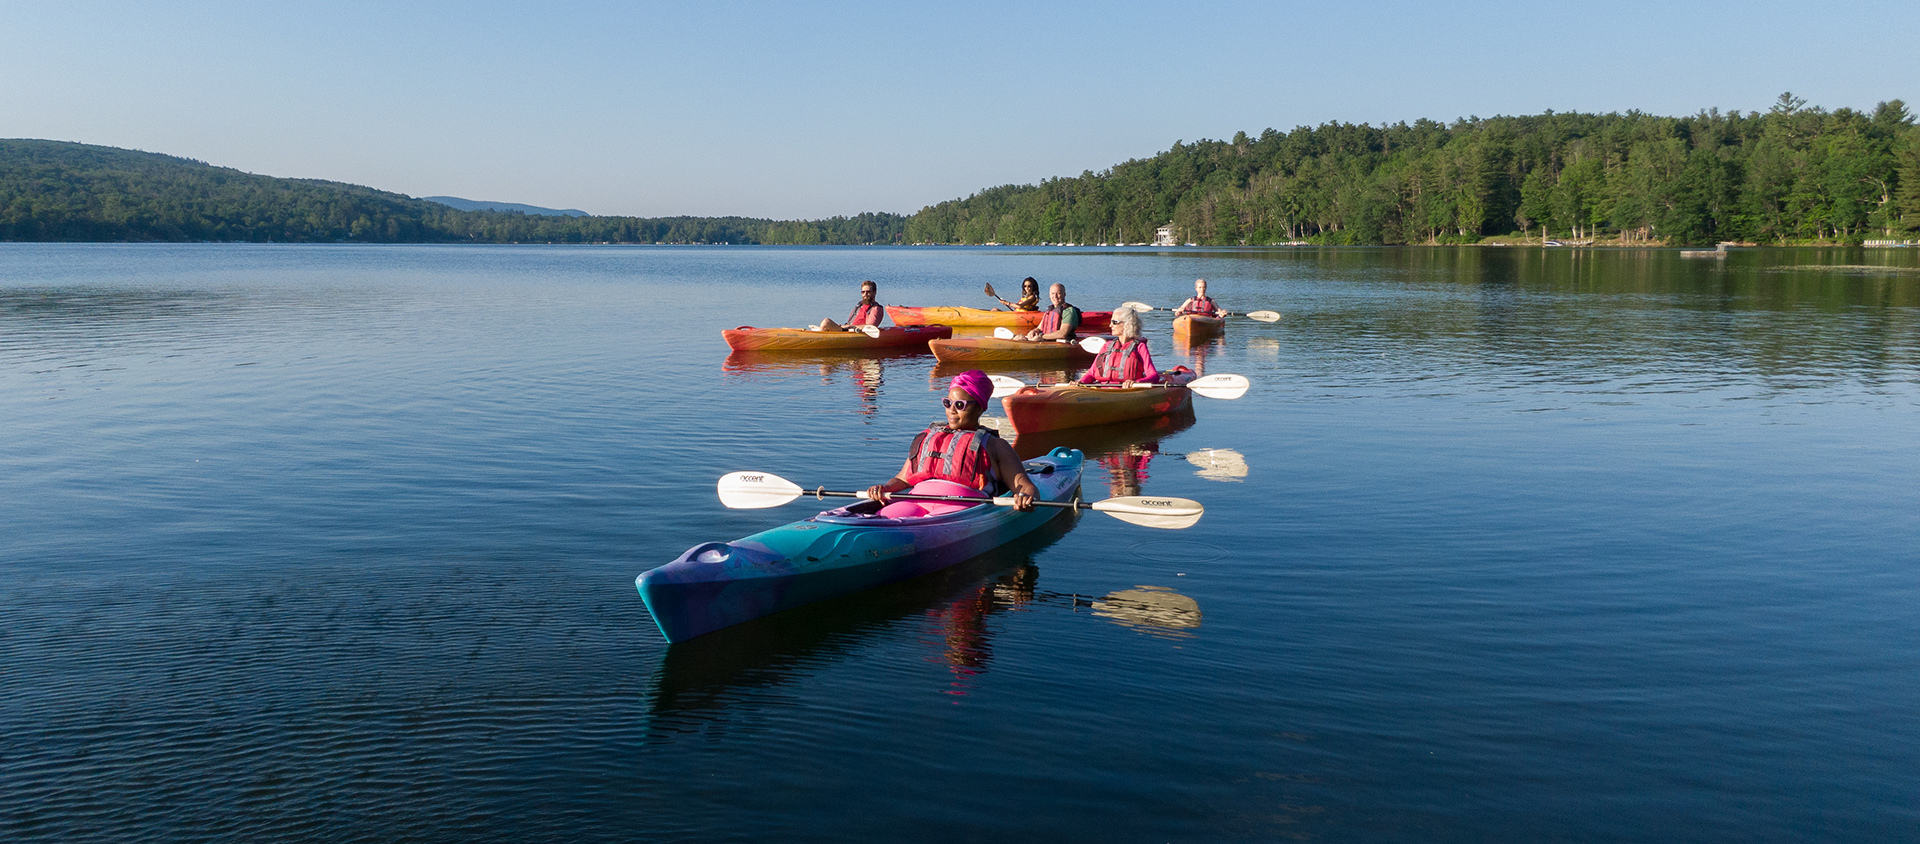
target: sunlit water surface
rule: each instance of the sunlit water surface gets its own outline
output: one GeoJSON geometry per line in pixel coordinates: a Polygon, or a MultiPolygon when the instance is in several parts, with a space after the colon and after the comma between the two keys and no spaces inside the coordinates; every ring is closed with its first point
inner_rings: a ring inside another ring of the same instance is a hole
{"type": "Polygon", "coordinates": [[[1724,259],[1529,249],[1117,253],[1080,250],[0,245],[0,836],[15,841],[735,841],[784,840],[1884,841],[1920,838],[1920,259],[1912,250],[1746,250],[1724,259]],[[725,511],[712,494],[719,473],[752,468],[841,489],[882,481],[935,411],[940,378],[926,355],[729,358],[718,329],[843,317],[864,277],[892,304],[984,304],[983,282],[1008,292],[1023,275],[1064,283],[1081,306],[1177,302],[1201,275],[1229,308],[1282,311],[1278,324],[1235,321],[1221,341],[1176,350],[1163,313],[1144,320],[1157,358],[1251,377],[1244,399],[1200,402],[1192,417],[1055,438],[1090,451],[1089,496],[1136,491],[1204,500],[1208,516],[1185,533],[1148,531],[1094,514],[947,573],[667,647],[633,589],[633,577],[701,541],[730,539],[804,516],[810,508],[725,511]],[[1189,462],[1210,448],[1243,455],[1245,472],[1189,462]]]}

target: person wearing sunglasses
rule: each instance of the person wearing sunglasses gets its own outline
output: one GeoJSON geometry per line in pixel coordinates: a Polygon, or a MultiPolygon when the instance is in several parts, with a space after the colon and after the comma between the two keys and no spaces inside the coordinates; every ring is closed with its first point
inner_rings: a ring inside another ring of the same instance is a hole
{"type": "Polygon", "coordinates": [[[1131,387],[1141,383],[1159,383],[1162,374],[1155,366],[1146,342],[1140,337],[1138,313],[1125,307],[1115,309],[1111,322],[1114,339],[1104,345],[1089,368],[1078,380],[1081,384],[1110,385],[1131,387]]]}
{"type": "Polygon", "coordinates": [[[989,377],[979,370],[970,370],[954,377],[942,404],[946,418],[915,437],[907,459],[896,476],[867,490],[869,498],[883,505],[877,514],[890,518],[908,518],[952,512],[972,505],[955,502],[915,501],[891,501],[888,494],[909,491],[915,494],[989,498],[997,492],[1012,491],[1016,510],[1031,511],[1037,490],[1012,447],[992,430],[978,424],[993,390],[989,377]]]}
{"type": "Polygon", "coordinates": [[[871,325],[878,327],[885,315],[884,307],[877,302],[877,284],[871,280],[864,280],[861,284],[861,300],[852,311],[845,323],[837,323],[829,318],[822,318],[817,330],[830,332],[834,331],[853,330],[860,326],[871,325]]]}

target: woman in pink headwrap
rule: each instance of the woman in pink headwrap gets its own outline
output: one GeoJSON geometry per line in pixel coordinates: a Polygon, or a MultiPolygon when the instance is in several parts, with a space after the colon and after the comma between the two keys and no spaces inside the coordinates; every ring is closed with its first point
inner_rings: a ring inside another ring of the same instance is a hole
{"type": "Polygon", "coordinates": [[[868,497],[883,504],[879,514],[893,519],[952,512],[970,506],[956,502],[908,501],[890,502],[888,494],[910,490],[915,494],[950,495],[985,498],[1000,490],[1012,490],[1016,510],[1031,511],[1037,490],[1011,446],[978,422],[993,391],[990,379],[980,370],[970,370],[955,377],[942,404],[946,410],[944,424],[937,423],[915,437],[910,453],[900,472],[886,482],[869,488],[868,497]]]}

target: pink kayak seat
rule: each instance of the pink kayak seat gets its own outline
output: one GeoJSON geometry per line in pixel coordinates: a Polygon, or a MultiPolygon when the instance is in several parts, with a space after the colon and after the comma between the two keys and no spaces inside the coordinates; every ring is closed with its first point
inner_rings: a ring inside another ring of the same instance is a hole
{"type": "MultiPolygon", "coordinates": [[[[878,515],[889,518],[911,518],[943,514],[957,511],[973,505],[956,502],[932,501],[895,501],[880,509],[878,515]]],[[[930,479],[915,484],[907,493],[927,495],[962,496],[985,499],[991,497],[982,491],[951,481],[936,479],[930,479]]]]}

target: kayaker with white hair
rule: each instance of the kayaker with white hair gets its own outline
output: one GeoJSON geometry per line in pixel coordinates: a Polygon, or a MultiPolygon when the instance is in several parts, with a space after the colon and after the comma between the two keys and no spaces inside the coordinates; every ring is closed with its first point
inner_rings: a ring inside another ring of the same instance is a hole
{"type": "Polygon", "coordinates": [[[818,331],[832,331],[851,330],[860,326],[869,325],[878,327],[885,315],[884,307],[877,303],[877,284],[871,280],[863,280],[861,284],[861,300],[852,311],[845,323],[837,323],[828,318],[823,318],[818,327],[818,331]]]}
{"type": "Polygon", "coordinates": [[[1139,319],[1136,311],[1123,307],[1115,310],[1110,324],[1114,339],[1104,345],[1089,368],[1079,379],[1079,383],[1116,385],[1130,387],[1140,383],[1157,383],[1160,379],[1160,373],[1155,366],[1146,342],[1139,335],[1139,319]]]}
{"type": "Polygon", "coordinates": [[[1225,317],[1229,313],[1224,309],[1220,308],[1217,303],[1207,295],[1208,283],[1203,277],[1194,281],[1195,295],[1187,299],[1174,310],[1174,316],[1190,314],[1212,317],[1225,317]]]}
{"type": "Polygon", "coordinates": [[[878,514],[893,519],[953,512],[973,505],[956,502],[916,501],[890,501],[888,494],[909,491],[924,495],[952,495],[988,499],[997,491],[1011,490],[1016,510],[1030,511],[1038,491],[1012,447],[991,429],[978,424],[994,389],[986,373],[972,369],[954,377],[943,403],[946,418],[916,436],[901,470],[891,479],[868,489],[867,496],[883,505],[878,514]]]}

